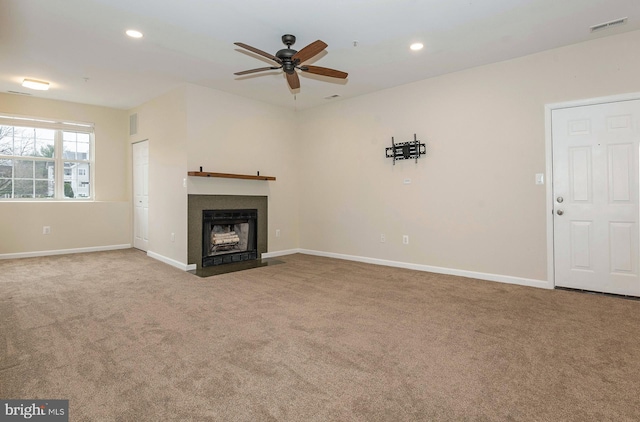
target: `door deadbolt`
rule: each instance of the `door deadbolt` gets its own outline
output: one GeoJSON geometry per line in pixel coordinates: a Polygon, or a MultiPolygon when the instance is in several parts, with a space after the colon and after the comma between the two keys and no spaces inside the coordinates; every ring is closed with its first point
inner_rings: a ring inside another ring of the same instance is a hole
{"type": "Polygon", "coordinates": [[[557,215],[561,215],[560,216],[564,214],[564,211],[560,209],[556,211],[557,215]]]}
{"type": "Polygon", "coordinates": [[[563,197],[559,196],[558,198],[557,196],[557,201],[558,203],[562,203],[564,201],[563,197]]]}

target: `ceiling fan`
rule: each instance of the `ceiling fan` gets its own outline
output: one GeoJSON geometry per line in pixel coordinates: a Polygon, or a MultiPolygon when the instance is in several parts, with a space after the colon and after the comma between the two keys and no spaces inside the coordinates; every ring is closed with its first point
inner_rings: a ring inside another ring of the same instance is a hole
{"type": "Polygon", "coordinates": [[[289,86],[293,90],[300,88],[300,83],[296,68],[303,72],[343,79],[347,79],[348,73],[328,68],[301,64],[323,51],[328,45],[320,40],[315,41],[298,51],[290,48],[297,41],[295,36],[288,34],[282,35],[282,42],[288,47],[278,51],[275,56],[251,46],[238,42],[233,44],[274,61],[281,66],[263,67],[234,73],[234,75],[245,75],[270,70],[283,69],[285,73],[289,86]]]}

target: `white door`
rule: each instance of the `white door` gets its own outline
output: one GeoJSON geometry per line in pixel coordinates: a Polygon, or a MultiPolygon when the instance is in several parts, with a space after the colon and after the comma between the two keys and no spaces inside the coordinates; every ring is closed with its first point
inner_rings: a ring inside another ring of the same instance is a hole
{"type": "Polygon", "coordinates": [[[619,294],[640,296],[640,282],[638,274],[639,247],[639,180],[640,100],[636,100],[552,110],[554,225],[554,261],[556,286],[619,294]]]}
{"type": "Polygon", "coordinates": [[[148,212],[149,208],[148,185],[149,156],[148,141],[145,141],[133,144],[133,187],[134,209],[134,247],[146,251],[148,250],[148,212]]]}

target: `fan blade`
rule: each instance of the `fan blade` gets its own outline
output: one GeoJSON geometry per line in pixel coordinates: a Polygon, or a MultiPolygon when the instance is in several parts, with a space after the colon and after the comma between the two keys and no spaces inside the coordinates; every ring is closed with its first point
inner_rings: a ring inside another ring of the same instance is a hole
{"type": "Polygon", "coordinates": [[[318,54],[327,48],[327,44],[320,40],[318,40],[303,48],[294,55],[292,56],[292,60],[297,62],[302,63],[318,54]]]}
{"type": "Polygon", "coordinates": [[[337,78],[346,79],[348,75],[348,73],[328,68],[316,66],[312,66],[304,66],[300,67],[300,70],[310,73],[326,76],[337,78]]]}
{"type": "Polygon", "coordinates": [[[292,90],[294,90],[300,88],[300,83],[298,75],[295,71],[292,73],[285,73],[289,85],[292,90]]]}
{"type": "Polygon", "coordinates": [[[281,60],[274,56],[270,54],[251,46],[244,44],[245,43],[236,42],[234,44],[245,49],[257,54],[275,61],[278,63],[281,63],[281,60]]]}
{"type": "Polygon", "coordinates": [[[262,67],[264,68],[260,68],[243,71],[234,73],[234,75],[245,75],[260,72],[270,70],[274,70],[282,68],[280,67],[262,67]]]}

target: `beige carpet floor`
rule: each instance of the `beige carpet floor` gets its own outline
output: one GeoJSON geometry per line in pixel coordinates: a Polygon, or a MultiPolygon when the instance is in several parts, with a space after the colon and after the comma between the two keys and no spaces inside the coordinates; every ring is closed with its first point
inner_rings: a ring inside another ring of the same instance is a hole
{"type": "Polygon", "coordinates": [[[134,250],[0,261],[0,398],[69,399],[71,421],[640,421],[640,301],[566,291],[545,290],[295,254],[280,258],[283,264],[206,278],[179,271],[134,250]]]}

